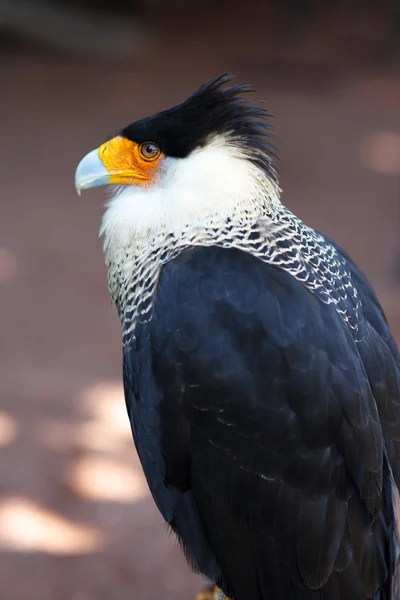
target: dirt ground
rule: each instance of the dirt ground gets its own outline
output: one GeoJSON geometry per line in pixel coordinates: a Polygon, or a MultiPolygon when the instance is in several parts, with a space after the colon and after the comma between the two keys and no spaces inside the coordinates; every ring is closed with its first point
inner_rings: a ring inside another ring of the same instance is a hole
{"type": "Polygon", "coordinates": [[[0,347],[0,600],[191,600],[204,582],[191,573],[150,499],[132,443],[122,398],[120,332],[118,318],[110,305],[98,231],[105,196],[98,189],[77,197],[74,190],[74,170],[82,156],[126,123],[178,101],[206,79],[228,70],[237,73],[239,81],[253,80],[275,118],[284,202],[307,222],[332,236],[347,249],[374,283],[398,340],[400,336],[400,71],[362,70],[329,83],[302,85],[302,75],[293,71],[282,80],[263,65],[260,33],[249,36],[247,43],[242,34],[210,35],[208,42],[200,35],[175,32],[158,40],[158,50],[147,60],[123,66],[89,63],[52,56],[42,52],[2,48],[0,56],[1,183],[0,254],[1,333],[0,347]]]}

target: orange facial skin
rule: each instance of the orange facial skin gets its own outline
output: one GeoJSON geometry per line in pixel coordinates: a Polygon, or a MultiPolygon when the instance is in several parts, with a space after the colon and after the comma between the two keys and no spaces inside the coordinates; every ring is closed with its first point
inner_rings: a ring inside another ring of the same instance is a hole
{"type": "Polygon", "coordinates": [[[155,182],[157,173],[160,167],[164,155],[159,151],[156,156],[149,158],[143,155],[142,150],[148,143],[140,144],[131,141],[121,136],[118,136],[113,138],[99,147],[98,152],[99,157],[105,167],[110,174],[109,182],[112,184],[137,185],[148,186],[155,182]]]}

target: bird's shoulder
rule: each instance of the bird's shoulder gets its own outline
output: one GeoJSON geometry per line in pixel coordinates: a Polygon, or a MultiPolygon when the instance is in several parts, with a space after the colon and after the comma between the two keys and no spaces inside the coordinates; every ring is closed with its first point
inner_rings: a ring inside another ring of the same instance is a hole
{"type": "MultiPolygon", "coordinates": [[[[300,282],[285,270],[261,260],[249,252],[231,248],[213,247],[193,247],[184,251],[172,261],[164,266],[158,285],[153,314],[157,321],[161,316],[171,327],[173,323],[181,329],[183,321],[192,319],[198,323],[202,312],[212,321],[218,320],[222,313],[233,311],[244,314],[247,320],[257,316],[268,320],[268,328],[283,332],[289,324],[282,321],[282,314],[290,321],[297,321],[297,328],[305,326],[304,319],[312,318],[315,310],[322,315],[321,302],[300,282]]],[[[329,307],[324,317],[333,312],[329,307]]]]}

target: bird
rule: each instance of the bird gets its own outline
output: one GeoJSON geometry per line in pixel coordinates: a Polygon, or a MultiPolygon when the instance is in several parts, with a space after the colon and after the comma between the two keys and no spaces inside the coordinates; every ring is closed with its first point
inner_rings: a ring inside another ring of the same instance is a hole
{"type": "Polygon", "coordinates": [[[177,105],[131,123],[82,159],[74,173],[77,192],[105,184],[109,195],[100,227],[110,293],[121,320],[124,394],[135,445],[153,500],[181,546],[191,568],[216,587],[214,597],[236,600],[398,600],[397,575],[399,548],[395,500],[400,481],[400,356],[382,308],[369,281],[342,248],[324,234],[308,226],[283,204],[271,116],[261,101],[253,100],[253,86],[233,84],[231,75],[222,75],[205,83],[177,105]]]}

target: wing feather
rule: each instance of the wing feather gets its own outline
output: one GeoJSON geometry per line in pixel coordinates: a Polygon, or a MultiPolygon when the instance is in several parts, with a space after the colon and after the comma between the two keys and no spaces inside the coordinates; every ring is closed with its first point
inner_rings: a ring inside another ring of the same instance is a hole
{"type": "MultiPolygon", "coordinates": [[[[374,307],[374,325],[366,321],[366,336],[360,347],[332,305],[324,304],[288,274],[239,251],[210,248],[190,251],[163,268],[151,323],[138,328],[139,354],[126,353],[127,381],[135,378],[136,392],[128,385],[127,402],[138,449],[149,484],[161,512],[180,537],[195,565],[236,598],[318,600],[382,598],[388,598],[395,558],[393,482],[385,451],[398,437],[398,365],[391,339],[374,307]]],[[[398,464],[396,446],[391,464],[398,464]]]]}

